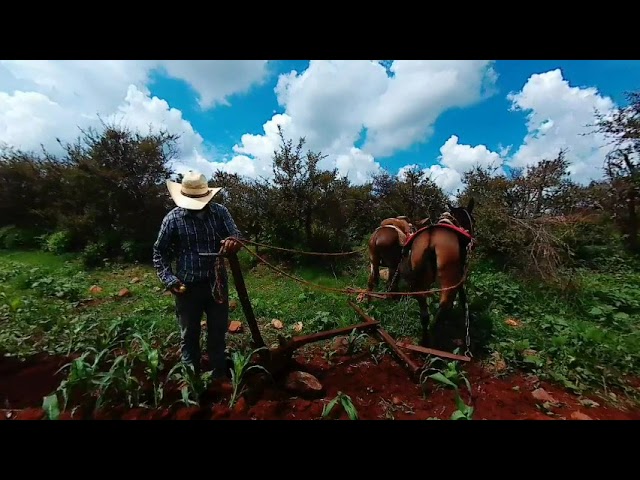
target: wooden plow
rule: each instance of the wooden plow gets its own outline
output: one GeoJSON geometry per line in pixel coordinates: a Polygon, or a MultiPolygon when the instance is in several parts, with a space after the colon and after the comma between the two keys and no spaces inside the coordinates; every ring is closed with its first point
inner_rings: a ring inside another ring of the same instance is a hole
{"type": "Polygon", "coordinates": [[[457,355],[448,352],[397,342],[380,326],[379,322],[368,315],[358,306],[348,299],[348,303],[363,320],[363,322],[349,326],[301,336],[294,336],[287,340],[282,335],[278,336],[279,346],[275,348],[267,348],[262,336],[253,311],[237,256],[234,254],[227,257],[236,289],[252,338],[252,349],[262,349],[258,353],[260,364],[274,376],[286,370],[290,363],[294,352],[303,346],[312,343],[351,333],[353,330],[370,331],[380,340],[388,345],[394,355],[407,370],[413,379],[417,381],[421,368],[401,349],[462,361],[470,361],[469,357],[457,355]]]}

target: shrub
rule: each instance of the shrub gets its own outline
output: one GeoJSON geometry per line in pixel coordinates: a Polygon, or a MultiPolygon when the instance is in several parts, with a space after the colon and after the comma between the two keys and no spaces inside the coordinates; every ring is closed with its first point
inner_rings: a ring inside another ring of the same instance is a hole
{"type": "Polygon", "coordinates": [[[70,250],[72,243],[72,238],[71,234],[67,231],[58,231],[46,237],[44,244],[44,250],[57,254],[68,252],[70,250]]]}
{"type": "Polygon", "coordinates": [[[103,242],[92,242],[87,245],[84,249],[81,255],[81,259],[83,264],[85,268],[95,268],[104,265],[104,261],[108,254],[108,250],[106,244],[103,242]]]}

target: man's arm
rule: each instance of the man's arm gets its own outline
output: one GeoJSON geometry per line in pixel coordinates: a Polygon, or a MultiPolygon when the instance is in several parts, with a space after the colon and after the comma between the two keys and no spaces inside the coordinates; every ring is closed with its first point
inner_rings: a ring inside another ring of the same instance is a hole
{"type": "Polygon", "coordinates": [[[174,252],[173,237],[174,239],[175,228],[172,216],[166,215],[162,222],[158,236],[153,248],[153,264],[159,279],[167,289],[176,284],[179,283],[179,279],[173,274],[171,267],[171,260],[174,252]]]}
{"type": "MultiPolygon", "coordinates": [[[[226,207],[220,204],[220,213],[222,218],[224,229],[227,232],[225,237],[232,237],[239,240],[245,240],[241,232],[238,228],[230,213],[226,207]]],[[[243,245],[231,239],[225,239],[222,244],[220,252],[224,255],[231,253],[237,253],[243,245]]]]}
{"type": "Polygon", "coordinates": [[[237,238],[241,240],[244,238],[241,232],[238,228],[229,211],[224,205],[220,205],[220,211],[224,226],[228,237],[233,237],[237,238]]]}

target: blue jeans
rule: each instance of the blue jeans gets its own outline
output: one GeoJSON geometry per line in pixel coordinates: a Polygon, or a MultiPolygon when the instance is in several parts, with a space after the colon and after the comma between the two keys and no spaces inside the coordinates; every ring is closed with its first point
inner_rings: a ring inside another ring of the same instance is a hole
{"type": "Polygon", "coordinates": [[[219,304],[214,300],[211,283],[209,281],[186,284],[187,289],[185,293],[175,295],[176,315],[180,327],[182,359],[185,363],[192,365],[198,374],[200,371],[201,351],[200,347],[201,325],[202,316],[206,313],[207,327],[207,349],[212,376],[217,379],[228,375],[226,367],[226,334],[229,322],[228,289],[227,278],[223,278],[223,284],[224,302],[219,304]]]}

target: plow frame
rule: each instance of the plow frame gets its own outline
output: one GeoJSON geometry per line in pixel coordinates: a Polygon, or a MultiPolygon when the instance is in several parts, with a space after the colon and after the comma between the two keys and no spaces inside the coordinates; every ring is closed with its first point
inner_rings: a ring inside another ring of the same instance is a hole
{"type": "Polygon", "coordinates": [[[258,349],[259,363],[274,375],[286,368],[295,351],[305,345],[343,335],[348,334],[354,330],[371,331],[375,336],[389,347],[396,358],[408,372],[414,381],[418,381],[421,369],[402,349],[435,356],[461,361],[471,361],[469,357],[438,350],[426,348],[401,342],[396,342],[388,332],[380,326],[380,322],[372,318],[357,305],[350,300],[346,301],[363,320],[362,323],[301,336],[294,336],[287,340],[282,335],[278,336],[279,346],[275,348],[267,348],[259,328],[247,290],[239,260],[236,254],[226,256],[228,261],[239,300],[252,337],[252,348],[258,349]]]}

